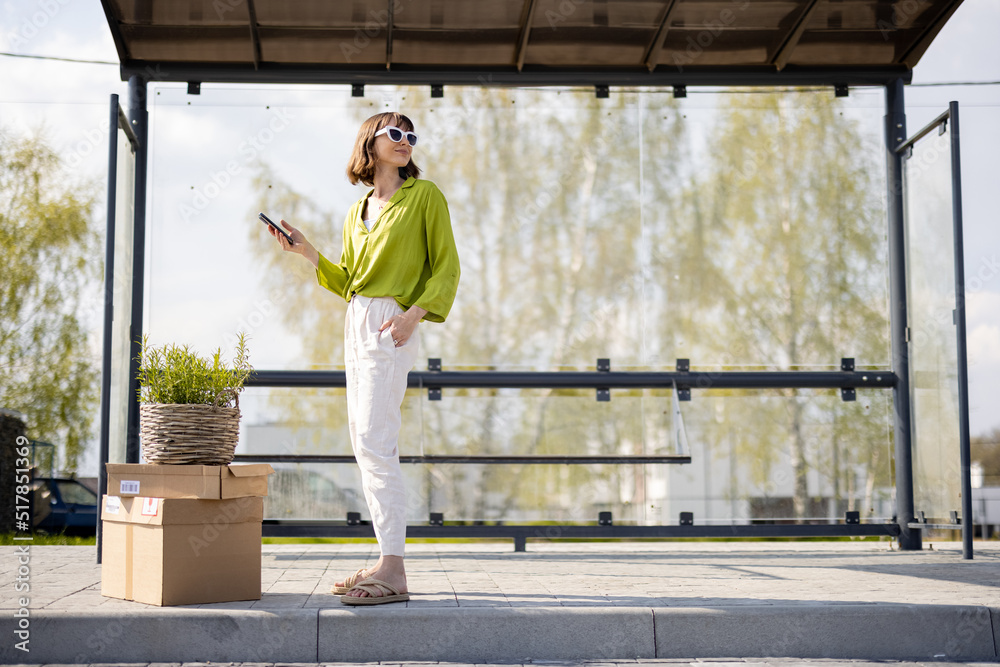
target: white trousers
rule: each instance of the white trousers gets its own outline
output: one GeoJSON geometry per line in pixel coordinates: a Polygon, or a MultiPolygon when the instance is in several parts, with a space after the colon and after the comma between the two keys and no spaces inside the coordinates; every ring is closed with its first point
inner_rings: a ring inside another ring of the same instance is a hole
{"type": "Polygon", "coordinates": [[[406,496],[398,449],[398,436],[401,426],[401,406],[406,388],[408,373],[414,366],[419,346],[419,325],[404,345],[396,347],[389,330],[379,331],[383,322],[405,311],[390,297],[374,298],[356,295],[349,301],[345,323],[345,357],[349,428],[353,451],[361,470],[363,490],[382,555],[404,556],[406,529],[406,496]]]}

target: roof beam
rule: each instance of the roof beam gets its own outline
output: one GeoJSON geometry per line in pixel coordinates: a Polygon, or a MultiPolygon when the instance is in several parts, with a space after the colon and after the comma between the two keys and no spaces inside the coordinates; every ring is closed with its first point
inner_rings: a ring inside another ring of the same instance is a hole
{"type": "Polygon", "coordinates": [[[647,47],[643,61],[649,72],[651,72],[656,68],[659,54],[661,50],[669,28],[669,21],[678,1],[674,0],[666,0],[663,14],[660,21],[658,29],[653,38],[647,47]]]}
{"type": "Polygon", "coordinates": [[[515,59],[516,70],[521,71],[524,65],[527,44],[529,39],[536,4],[536,0],[525,0],[522,11],[520,31],[515,59]]]}
{"type": "Polygon", "coordinates": [[[387,0],[387,18],[386,51],[386,70],[390,70],[392,62],[393,35],[394,13],[395,0],[387,0]]]}
{"type": "Polygon", "coordinates": [[[252,44],[252,56],[255,71],[259,69],[261,61],[261,52],[259,34],[256,13],[254,4],[254,0],[247,0],[248,18],[252,44]]]}
{"type": "Polygon", "coordinates": [[[909,47],[901,51],[902,55],[897,58],[896,62],[912,68],[929,46],[944,25],[956,10],[963,0],[955,0],[945,7],[934,20],[917,38],[909,47]]]}
{"type": "Polygon", "coordinates": [[[288,65],[264,61],[257,72],[248,64],[231,63],[208,65],[160,61],[132,60],[122,64],[121,75],[125,81],[131,75],[155,71],[159,81],[192,81],[226,83],[288,83],[400,85],[545,86],[565,85],[660,86],[671,88],[676,85],[697,86],[794,86],[817,85],[882,86],[891,80],[902,79],[906,84],[912,79],[912,70],[904,65],[814,67],[790,65],[780,72],[768,65],[735,68],[722,66],[684,67],[661,66],[651,73],[640,67],[626,69],[537,67],[527,66],[520,72],[512,66],[501,68],[477,67],[418,67],[398,63],[390,72],[380,65],[345,67],[314,65],[288,65]]]}
{"type": "Polygon", "coordinates": [[[805,8],[798,18],[791,32],[784,42],[775,52],[770,61],[779,72],[786,66],[795,48],[798,44],[811,16],[819,4],[819,0],[810,0],[809,4],[805,8]]]}

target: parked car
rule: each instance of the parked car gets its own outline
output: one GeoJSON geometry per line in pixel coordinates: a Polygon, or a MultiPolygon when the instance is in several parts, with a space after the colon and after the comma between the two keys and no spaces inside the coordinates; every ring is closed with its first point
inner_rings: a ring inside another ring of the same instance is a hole
{"type": "Polygon", "coordinates": [[[94,491],[76,479],[75,478],[35,478],[34,482],[35,522],[34,529],[50,533],[63,533],[69,535],[91,536],[96,535],[98,515],[98,497],[94,491]]]}

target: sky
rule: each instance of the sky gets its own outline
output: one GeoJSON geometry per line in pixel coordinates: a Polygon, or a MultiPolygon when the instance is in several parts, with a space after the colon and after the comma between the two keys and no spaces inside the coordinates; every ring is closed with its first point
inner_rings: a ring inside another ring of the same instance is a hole
{"type": "MultiPolygon", "coordinates": [[[[149,232],[146,328],[162,341],[189,342],[206,352],[228,341],[236,329],[249,327],[259,340],[283,340],[282,324],[269,316],[270,304],[288,286],[272,283],[250,264],[245,235],[231,235],[232,224],[257,224],[255,220],[243,220],[254,196],[249,184],[254,159],[283,165],[283,178],[317,201],[325,211],[345,210],[363,191],[342,179],[326,178],[330,170],[341,173],[356,130],[330,121],[343,111],[350,92],[344,87],[270,87],[203,85],[200,97],[187,96],[183,83],[150,85],[150,120],[153,136],[149,168],[149,232]],[[208,293],[225,285],[232,295],[223,307],[208,293]],[[315,127],[326,129],[321,148],[316,147],[315,127]],[[198,327],[199,320],[231,324],[198,327]]],[[[953,99],[961,104],[963,191],[971,430],[974,436],[1000,426],[1000,233],[994,204],[998,188],[995,150],[1000,144],[1000,85],[924,86],[920,83],[1000,82],[1000,1],[966,0],[925,53],[905,94],[910,134],[944,111],[953,99]]],[[[102,193],[106,187],[109,95],[128,96],[116,65],[74,63],[0,56],[0,126],[24,135],[42,131],[70,167],[71,178],[98,180],[102,193]]],[[[101,5],[95,0],[0,0],[0,52],[117,62],[117,55],[101,5]]],[[[257,368],[291,368],[299,351],[293,343],[261,350],[254,361],[257,368]]],[[[368,89],[373,111],[404,103],[393,90],[368,89]]],[[[880,115],[881,92],[868,91],[857,96],[880,115]]],[[[103,229],[104,204],[95,209],[95,222],[103,229]]],[[[96,350],[101,334],[95,317],[92,334],[96,350]]]]}

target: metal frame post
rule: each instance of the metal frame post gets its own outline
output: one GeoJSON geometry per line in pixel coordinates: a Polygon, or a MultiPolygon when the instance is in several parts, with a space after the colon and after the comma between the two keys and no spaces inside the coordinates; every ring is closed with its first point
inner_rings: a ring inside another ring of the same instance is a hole
{"type": "Polygon", "coordinates": [[[909,527],[914,518],[912,451],[912,432],[908,343],[908,325],[906,283],[906,259],[902,156],[895,151],[896,147],[906,140],[904,93],[904,81],[898,78],[886,85],[886,105],[885,128],[887,178],[887,201],[892,369],[897,379],[893,391],[896,494],[896,520],[900,527],[899,546],[900,550],[921,550],[922,536],[920,531],[909,527]]]}
{"type": "Polygon", "coordinates": [[[146,202],[146,187],[148,147],[147,77],[137,74],[130,76],[128,84],[129,104],[128,120],[138,140],[135,162],[134,208],[133,267],[131,305],[128,416],[126,462],[138,463],[140,459],[139,439],[138,362],[140,351],[143,317],[146,202]]]}
{"type": "Polygon", "coordinates": [[[966,332],[963,229],[961,186],[959,114],[958,102],[952,101],[949,105],[950,126],[953,226],[955,257],[954,263],[956,298],[955,321],[956,328],[959,419],[961,473],[963,559],[973,559],[973,535],[974,529],[972,509],[971,468],[966,332]]]}
{"type": "MultiPolygon", "coordinates": [[[[99,443],[100,453],[98,477],[98,499],[99,505],[107,489],[107,481],[105,465],[109,457],[111,376],[113,321],[113,301],[117,188],[117,166],[119,111],[119,96],[113,93],[110,97],[108,191],[104,273],[104,308],[100,408],[100,436],[99,443]]],[[[98,517],[96,529],[97,551],[97,562],[101,564],[102,523],[98,517]]]]}

